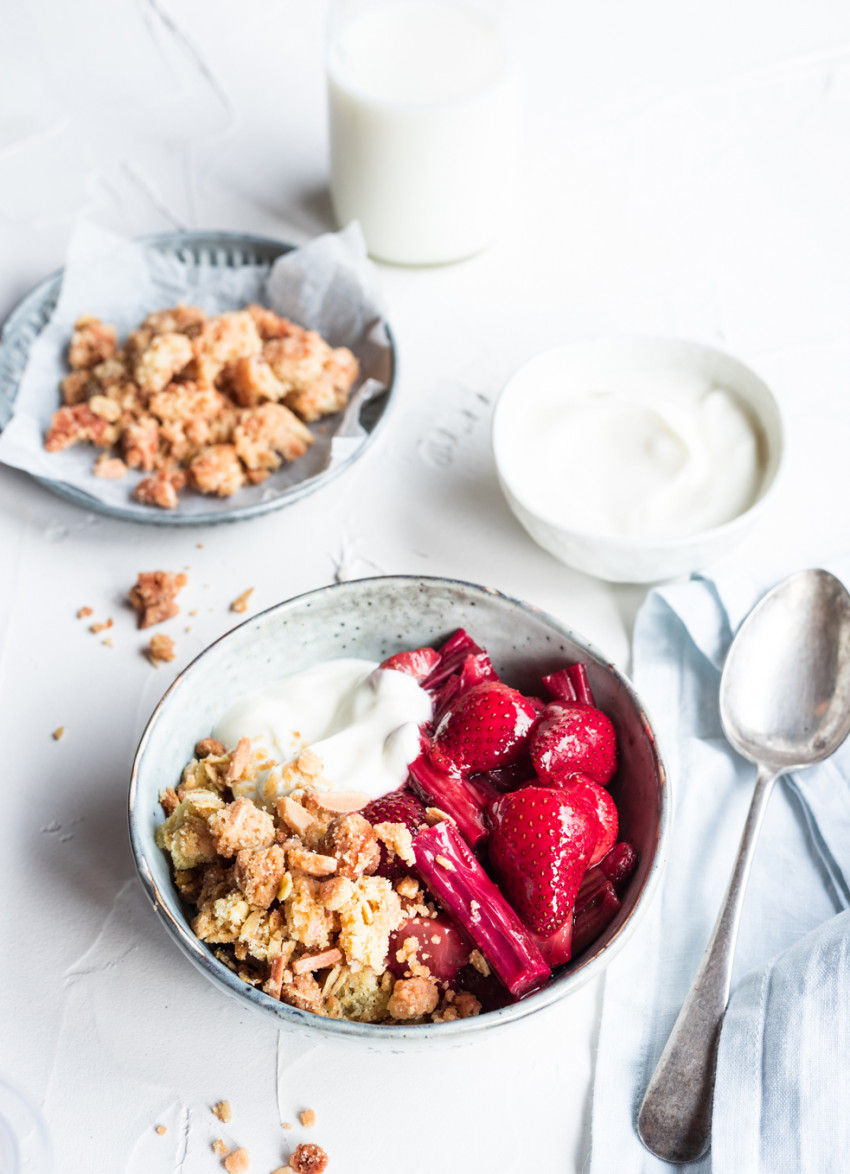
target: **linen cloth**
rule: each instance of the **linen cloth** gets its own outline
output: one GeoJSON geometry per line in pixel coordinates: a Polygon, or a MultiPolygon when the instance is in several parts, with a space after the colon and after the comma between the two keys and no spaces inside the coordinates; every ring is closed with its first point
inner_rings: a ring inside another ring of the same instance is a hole
{"type": "MultiPolygon", "coordinates": [[[[686,1169],[715,1174],[817,1174],[850,1170],[850,949],[850,902],[850,739],[829,761],[779,780],[770,799],[747,890],[733,972],[733,993],[721,1033],[710,1153],[686,1169]]],[[[642,1096],[680,1009],[706,944],[728,881],[752,791],[756,768],[737,755],[723,738],[717,694],[723,661],[736,629],[763,592],[781,577],[729,571],[652,591],[636,619],[633,677],[659,734],[671,784],[673,811],[667,862],[659,893],[632,939],[606,971],[592,1110],[591,1172],[645,1174],[680,1168],[654,1158],[640,1143],[635,1123],[642,1096]]],[[[825,567],[850,583],[850,558],[825,567]]]]}

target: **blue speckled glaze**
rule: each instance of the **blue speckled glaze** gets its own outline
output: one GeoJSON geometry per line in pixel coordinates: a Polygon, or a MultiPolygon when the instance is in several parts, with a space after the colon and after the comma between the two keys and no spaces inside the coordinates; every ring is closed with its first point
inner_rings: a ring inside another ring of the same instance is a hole
{"type": "Polygon", "coordinates": [[[142,737],[133,767],[129,799],[130,837],[142,884],[165,926],[193,963],[222,990],[252,1007],[279,1028],[292,1028],[318,1041],[345,1040],[377,1048],[406,1049],[413,1044],[461,1044],[545,1008],[596,977],[628,937],[656,887],[662,860],[670,806],[665,771],[649,720],[628,680],[586,641],[549,615],[492,589],[447,579],[397,576],[358,580],[330,586],[287,601],[253,617],[214,643],[183,671],[159,703],[142,737]],[[548,982],[543,989],[510,1006],[471,1019],[436,1025],[382,1026],[327,1019],[282,1004],[237,979],[192,932],[169,873],[168,857],[155,846],[155,830],[163,817],[157,796],[175,783],[197,740],[208,735],[221,714],[238,698],[324,660],[345,656],[382,659],[394,652],[436,642],[463,626],[488,650],[498,671],[512,685],[537,693],[541,676],[571,661],[584,661],[598,704],[612,717],[618,733],[622,764],[611,788],[621,816],[621,837],[632,841],[641,857],[617,918],[592,948],[548,982]]]}

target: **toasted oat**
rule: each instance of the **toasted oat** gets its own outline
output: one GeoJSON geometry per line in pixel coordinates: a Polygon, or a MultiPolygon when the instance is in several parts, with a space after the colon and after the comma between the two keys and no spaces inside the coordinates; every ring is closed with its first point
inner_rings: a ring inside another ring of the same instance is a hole
{"type": "Polygon", "coordinates": [[[255,588],[249,588],[232,601],[230,605],[230,610],[237,613],[243,613],[247,611],[249,599],[255,588]]]}
{"type": "Polygon", "coordinates": [[[93,609],[87,606],[79,608],[76,614],[77,618],[80,619],[87,618],[93,614],[93,609]]]}
{"type": "Polygon", "coordinates": [[[167,1131],[167,1127],[162,1124],[156,1126],[155,1131],[160,1136],[164,1135],[167,1131]]]}
{"type": "Polygon", "coordinates": [[[250,1156],[248,1150],[244,1147],[239,1147],[224,1158],[223,1163],[225,1170],[230,1174],[244,1174],[250,1169],[250,1156]]]}
{"type": "Polygon", "coordinates": [[[299,1119],[302,1126],[306,1128],[311,1128],[315,1126],[316,1122],[316,1112],[312,1109],[306,1109],[299,1114],[299,1119]]]}
{"type": "Polygon", "coordinates": [[[61,740],[64,735],[65,731],[65,726],[58,726],[52,733],[52,738],[56,741],[61,740]]]}
{"type": "Polygon", "coordinates": [[[159,633],[153,635],[149,643],[143,650],[145,655],[154,667],[158,667],[160,663],[173,661],[176,655],[174,641],[167,635],[159,633]]]}
{"type": "Polygon", "coordinates": [[[179,608],[175,602],[177,594],[187,583],[186,574],[161,571],[139,573],[136,584],[131,589],[128,596],[131,604],[139,613],[138,628],[144,628],[171,618],[179,613],[179,608]]]}
{"type": "Polygon", "coordinates": [[[229,1123],[232,1118],[232,1107],[229,1100],[222,1100],[213,1105],[211,1111],[222,1123],[229,1123]]]}
{"type": "Polygon", "coordinates": [[[319,1146],[313,1143],[301,1143],[289,1158],[289,1165],[294,1174],[324,1174],[328,1164],[328,1157],[325,1151],[319,1146]]]}

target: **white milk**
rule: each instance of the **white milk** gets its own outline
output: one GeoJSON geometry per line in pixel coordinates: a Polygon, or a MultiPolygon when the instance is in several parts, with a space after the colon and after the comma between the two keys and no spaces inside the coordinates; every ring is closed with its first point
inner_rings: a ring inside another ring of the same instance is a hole
{"type": "Polygon", "coordinates": [[[342,225],[359,219],[372,256],[401,264],[441,263],[472,255],[487,246],[499,232],[511,201],[518,160],[519,124],[519,82],[497,27],[478,12],[447,0],[380,0],[339,24],[332,31],[328,60],[331,155],[331,193],[337,218],[342,225]]]}

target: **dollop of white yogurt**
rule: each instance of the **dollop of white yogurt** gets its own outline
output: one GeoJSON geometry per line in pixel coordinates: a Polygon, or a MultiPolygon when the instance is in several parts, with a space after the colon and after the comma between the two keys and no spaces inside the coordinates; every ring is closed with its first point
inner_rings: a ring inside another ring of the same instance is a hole
{"type": "MultiPolygon", "coordinates": [[[[230,750],[245,736],[272,764],[250,788],[258,802],[267,803],[292,789],[279,777],[279,768],[295,760],[303,750],[310,748],[322,761],[322,787],[380,797],[401,786],[407,779],[407,767],[419,754],[419,726],[432,718],[431,698],[408,673],[379,668],[377,661],[343,658],[327,661],[286,678],[271,687],[240,699],[227,710],[214,729],[214,736],[230,750]]],[[[246,789],[235,787],[236,793],[247,794],[246,789]]]]}
{"type": "Polygon", "coordinates": [[[682,371],[620,373],[610,381],[559,384],[555,379],[535,388],[525,411],[513,418],[514,436],[503,452],[503,471],[527,508],[564,528],[618,539],[664,541],[700,533],[739,516],[756,501],[764,474],[759,434],[744,405],[732,392],[711,382],[707,377],[682,371]]]}

